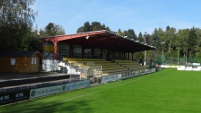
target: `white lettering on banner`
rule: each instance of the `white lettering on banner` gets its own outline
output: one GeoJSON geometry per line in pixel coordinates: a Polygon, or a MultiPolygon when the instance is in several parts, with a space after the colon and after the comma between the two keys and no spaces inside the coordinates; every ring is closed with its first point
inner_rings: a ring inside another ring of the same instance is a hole
{"type": "Polygon", "coordinates": [[[113,75],[102,77],[102,83],[105,83],[118,80],[122,78],[123,78],[124,75],[122,74],[117,74],[113,75]]]}
{"type": "Polygon", "coordinates": [[[133,71],[125,73],[117,74],[115,75],[105,76],[101,78],[101,82],[104,83],[105,83],[118,80],[121,79],[131,78],[132,77],[142,75],[149,73],[151,73],[155,72],[155,68],[151,69],[147,69],[143,70],[133,71]]]}
{"type": "Polygon", "coordinates": [[[58,93],[65,91],[66,87],[66,85],[56,85],[58,86],[44,87],[45,88],[32,89],[30,92],[30,98],[35,98],[47,95],[58,93]]]}
{"type": "Polygon", "coordinates": [[[0,101],[6,101],[10,99],[10,96],[8,95],[4,95],[6,96],[1,96],[0,99],[0,101]]]}
{"type": "MultiPolygon", "coordinates": [[[[62,92],[66,90],[68,91],[82,88],[86,87],[90,85],[90,81],[88,80],[84,80],[86,81],[82,81],[71,83],[69,83],[64,85],[60,85],[48,87],[40,88],[36,89],[32,89],[30,92],[30,98],[35,98],[48,95],[62,92]]],[[[20,96],[22,94],[16,94],[16,96],[20,96]]]]}
{"type": "Polygon", "coordinates": [[[15,98],[19,98],[24,96],[24,93],[22,92],[21,93],[17,93],[15,96],[17,97],[15,98]]]}
{"type": "Polygon", "coordinates": [[[86,81],[81,81],[72,83],[68,83],[66,86],[66,90],[68,91],[82,88],[86,87],[90,85],[90,81],[88,80],[84,80],[86,81]]]}

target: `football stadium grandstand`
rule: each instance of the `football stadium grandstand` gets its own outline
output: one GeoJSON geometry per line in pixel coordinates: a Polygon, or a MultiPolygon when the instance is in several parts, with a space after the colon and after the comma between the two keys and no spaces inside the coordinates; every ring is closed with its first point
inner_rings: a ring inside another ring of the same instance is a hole
{"type": "MultiPolygon", "coordinates": [[[[100,30],[102,31],[97,31],[87,32],[69,35],[55,36],[43,38],[43,45],[44,49],[43,53],[44,57],[43,64],[43,70],[50,71],[60,70],[61,72],[65,72],[69,74],[79,74],[81,79],[91,79],[92,81],[104,83],[106,78],[119,78],[127,76],[131,76],[135,73],[140,73],[144,71],[146,72],[150,70],[144,67],[133,61],[134,59],[134,53],[137,52],[147,50],[154,50],[154,47],[132,40],[125,38],[115,33],[109,32],[105,30],[100,30]]],[[[110,79],[109,81],[114,81],[110,79]]]]}
{"type": "Polygon", "coordinates": [[[139,65],[139,63],[134,60],[134,53],[146,50],[152,50],[156,49],[152,46],[138,42],[138,41],[128,39],[115,33],[109,32],[105,30],[97,31],[79,33],[75,34],[54,36],[48,37],[42,39],[43,43],[42,45],[43,47],[42,71],[48,73],[47,76],[41,76],[41,73],[36,73],[32,74],[32,77],[27,76],[27,77],[20,79],[20,77],[16,79],[1,80],[0,95],[0,105],[1,105],[18,101],[31,99],[53,94],[82,88],[87,87],[91,85],[105,83],[128,78],[145,74],[155,72],[155,68],[150,68],[143,66],[139,65]]]}

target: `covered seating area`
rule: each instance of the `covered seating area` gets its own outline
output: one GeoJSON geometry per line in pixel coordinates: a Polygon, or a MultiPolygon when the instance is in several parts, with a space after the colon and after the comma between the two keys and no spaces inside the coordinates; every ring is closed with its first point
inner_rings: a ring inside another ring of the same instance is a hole
{"type": "Polygon", "coordinates": [[[156,49],[152,46],[141,43],[137,41],[128,39],[115,33],[104,30],[100,30],[102,31],[96,31],[80,33],[76,34],[66,35],[47,37],[42,39],[43,41],[43,51],[44,59],[54,59],[61,60],[63,56],[64,57],[73,58],[97,58],[110,60],[115,58],[118,59],[133,59],[133,53],[146,50],[152,50],[156,49]],[[132,56],[129,55],[131,52],[132,56]]]}
{"type": "MultiPolygon", "coordinates": [[[[141,73],[146,72],[147,67],[141,66],[137,63],[133,61],[134,57],[134,53],[137,52],[147,50],[154,50],[154,47],[137,41],[125,38],[115,33],[104,30],[99,31],[94,31],[68,35],[56,36],[49,37],[43,38],[43,61],[47,60],[48,61],[55,61],[51,64],[54,65],[62,61],[65,63],[69,74],[79,74],[81,79],[91,79],[93,80],[98,79],[104,83],[106,81],[115,80],[139,75],[141,73]]],[[[44,65],[48,66],[48,63],[44,65]]],[[[55,70],[57,69],[52,69],[55,70]]]]}
{"type": "Polygon", "coordinates": [[[101,74],[100,76],[105,76],[115,74],[119,74],[125,72],[129,71],[128,70],[128,69],[124,67],[117,64],[118,63],[113,63],[109,61],[107,61],[103,59],[97,59],[81,58],[65,58],[64,61],[67,61],[69,63],[78,63],[78,65],[82,65],[87,66],[90,68],[90,67],[93,68],[95,66],[100,66],[100,70],[99,70],[101,74]]]}
{"type": "Polygon", "coordinates": [[[114,62],[104,60],[106,59],[101,59],[83,58],[64,58],[64,62],[66,62],[69,72],[69,73],[76,74],[80,74],[80,79],[89,79],[92,81],[90,82],[101,83],[105,83],[118,80],[121,79],[125,79],[136,76],[143,75],[149,73],[155,72],[155,69],[149,69],[148,67],[142,66],[135,62],[131,60],[117,60],[114,62]]]}

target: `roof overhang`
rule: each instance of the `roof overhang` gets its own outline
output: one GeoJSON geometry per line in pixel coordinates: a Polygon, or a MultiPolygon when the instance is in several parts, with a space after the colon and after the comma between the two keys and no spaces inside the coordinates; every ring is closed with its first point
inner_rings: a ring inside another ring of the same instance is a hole
{"type": "Polygon", "coordinates": [[[4,52],[0,53],[0,57],[31,57],[37,55],[38,54],[42,59],[43,55],[38,51],[7,51],[9,52],[4,52]]]}
{"type": "Polygon", "coordinates": [[[128,39],[116,34],[116,33],[109,32],[105,30],[102,30],[100,31],[85,32],[81,33],[68,35],[50,36],[52,37],[43,38],[44,41],[61,42],[65,42],[69,44],[80,45],[84,47],[91,47],[107,49],[118,50],[128,52],[137,52],[147,50],[152,50],[156,49],[152,46],[148,45],[132,40],[128,39]]]}

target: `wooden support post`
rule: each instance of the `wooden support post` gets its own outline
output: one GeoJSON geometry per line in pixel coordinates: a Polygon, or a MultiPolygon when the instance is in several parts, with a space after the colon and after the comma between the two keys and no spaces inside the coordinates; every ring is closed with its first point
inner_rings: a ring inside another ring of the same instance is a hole
{"type": "Polygon", "coordinates": [[[130,60],[130,52],[128,52],[128,60],[130,60]]]}
{"type": "Polygon", "coordinates": [[[94,58],[94,52],[95,48],[93,46],[91,49],[91,58],[94,58]]]}
{"type": "Polygon", "coordinates": [[[103,49],[101,47],[100,50],[100,58],[102,59],[103,58],[103,54],[101,53],[103,53],[103,49]]]}
{"type": "Polygon", "coordinates": [[[69,44],[69,57],[72,58],[73,58],[73,45],[71,44],[69,44]]]}
{"type": "Polygon", "coordinates": [[[84,58],[85,51],[85,47],[83,45],[82,47],[82,58],[84,58]]]}
{"type": "Polygon", "coordinates": [[[53,41],[54,47],[54,60],[58,59],[57,58],[57,44],[58,42],[57,41],[53,41]]]}

